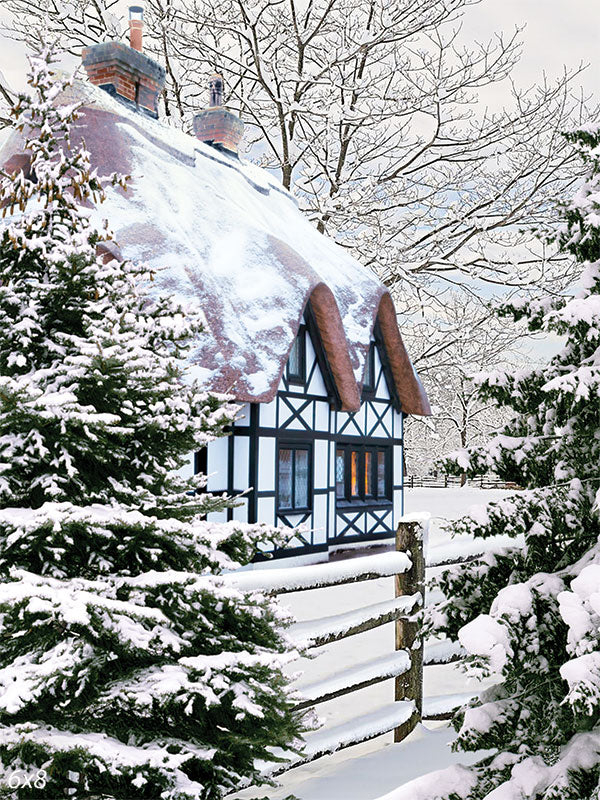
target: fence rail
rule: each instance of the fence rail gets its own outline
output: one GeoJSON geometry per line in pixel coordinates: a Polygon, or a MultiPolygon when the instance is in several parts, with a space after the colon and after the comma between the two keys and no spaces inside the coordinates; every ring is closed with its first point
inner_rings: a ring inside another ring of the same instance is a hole
{"type": "Polygon", "coordinates": [[[395,651],[322,678],[301,689],[297,708],[302,709],[342,697],[386,680],[394,679],[394,701],[341,725],[317,731],[308,737],[302,753],[279,752],[275,755],[287,760],[264,765],[263,773],[275,776],[331,753],[393,731],[395,743],[403,740],[421,719],[439,720],[451,717],[455,710],[468,701],[472,695],[462,694],[423,698],[423,668],[448,664],[464,659],[465,653],[460,643],[447,640],[423,642],[419,620],[414,616],[423,605],[425,594],[425,568],[436,565],[464,563],[481,555],[481,546],[473,542],[447,548],[438,554],[434,547],[425,564],[423,545],[428,515],[416,515],[400,520],[396,535],[396,551],[337,562],[298,567],[238,572],[226,576],[226,581],[243,590],[254,590],[277,595],[300,591],[315,590],[389,576],[395,576],[395,598],[337,614],[295,623],[288,629],[288,634],[301,650],[308,650],[330,644],[395,621],[395,651]]]}
{"type": "Polygon", "coordinates": [[[395,651],[350,668],[331,674],[300,690],[299,709],[324,703],[386,680],[395,679],[395,700],[347,723],[310,734],[301,754],[279,753],[287,762],[265,765],[264,771],[273,776],[336,751],[371,739],[393,730],[397,742],[412,730],[420,718],[422,703],[422,668],[423,652],[414,615],[422,607],[424,595],[423,527],[419,521],[400,522],[396,540],[396,551],[353,559],[309,566],[238,572],[224,576],[227,583],[242,590],[254,590],[276,595],[300,591],[315,590],[384,577],[395,576],[395,598],[338,614],[294,623],[288,630],[288,634],[301,650],[308,650],[345,639],[391,622],[395,623],[395,651]]]}
{"type": "MultiPolygon", "coordinates": [[[[435,475],[427,475],[423,476],[411,475],[404,475],[404,488],[447,488],[457,486],[462,486],[463,482],[461,476],[443,475],[439,476],[435,475]]],[[[479,476],[475,478],[467,479],[463,485],[485,489],[503,489],[516,491],[522,489],[518,484],[501,480],[492,476],[479,476]]]]}
{"type": "MultiPolygon", "coordinates": [[[[447,567],[459,564],[465,564],[481,557],[487,552],[491,552],[490,545],[507,546],[497,540],[503,537],[496,537],[496,542],[492,539],[488,539],[485,543],[481,541],[454,542],[449,545],[439,546],[430,550],[427,556],[427,567],[447,567]]],[[[447,639],[424,642],[423,668],[445,665],[463,660],[467,653],[459,642],[447,639]]],[[[428,697],[423,705],[422,720],[446,720],[452,718],[456,710],[477,695],[465,693],[452,695],[428,697]]],[[[512,541],[519,547],[524,543],[520,536],[512,541]]]]}

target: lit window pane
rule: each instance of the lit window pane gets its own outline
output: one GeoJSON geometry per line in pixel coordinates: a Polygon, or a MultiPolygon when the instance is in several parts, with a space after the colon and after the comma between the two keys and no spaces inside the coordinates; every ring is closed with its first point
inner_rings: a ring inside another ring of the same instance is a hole
{"type": "Polygon", "coordinates": [[[283,508],[292,508],[292,450],[288,449],[279,449],[279,506],[283,508]]]}
{"type": "Polygon", "coordinates": [[[345,492],[345,457],[344,450],[337,449],[336,454],[336,496],[339,498],[344,498],[345,492]]]}
{"type": "Polygon", "coordinates": [[[365,496],[369,496],[372,495],[372,470],[373,460],[372,458],[373,454],[367,451],[365,454],[365,496]]]}
{"type": "Polygon", "coordinates": [[[299,449],[295,451],[295,500],[294,507],[299,508],[304,508],[308,506],[309,467],[308,451],[299,449]]]}
{"type": "Polygon", "coordinates": [[[359,455],[357,451],[352,451],[351,456],[351,495],[355,497],[359,495],[359,480],[358,473],[359,455]]]}
{"type": "Polygon", "coordinates": [[[386,493],[385,468],[385,453],[381,451],[377,453],[377,493],[379,497],[384,497],[386,493]]]}

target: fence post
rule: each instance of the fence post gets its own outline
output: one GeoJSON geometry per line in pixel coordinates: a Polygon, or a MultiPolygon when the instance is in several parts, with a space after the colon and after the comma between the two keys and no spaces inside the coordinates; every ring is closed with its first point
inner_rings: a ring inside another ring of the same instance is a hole
{"type": "MultiPolygon", "coordinates": [[[[421,719],[423,694],[423,642],[420,629],[420,622],[399,619],[395,624],[395,650],[407,649],[411,657],[411,666],[409,671],[395,678],[395,701],[410,699],[415,701],[417,713],[394,730],[394,742],[400,742],[409,734],[421,719]]],[[[420,591],[424,599],[425,569],[423,546],[423,528],[418,521],[407,521],[398,523],[396,535],[396,550],[408,553],[412,561],[412,568],[407,572],[395,576],[396,597],[413,594],[420,591]]]]}

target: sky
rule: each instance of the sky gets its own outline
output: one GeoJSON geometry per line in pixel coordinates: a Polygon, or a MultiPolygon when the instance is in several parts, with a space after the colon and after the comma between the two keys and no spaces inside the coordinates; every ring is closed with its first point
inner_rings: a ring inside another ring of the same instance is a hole
{"type": "MultiPolygon", "coordinates": [[[[544,71],[551,77],[561,71],[563,64],[573,68],[583,61],[590,65],[581,79],[586,91],[595,91],[600,95],[600,11],[597,0],[484,0],[469,9],[464,19],[464,34],[467,39],[486,40],[499,31],[512,32],[516,26],[526,26],[522,36],[524,43],[522,60],[515,74],[516,81],[524,86],[539,80],[544,71]]],[[[0,36],[0,69],[11,84],[17,89],[23,83],[26,61],[21,45],[0,36]]],[[[0,0],[0,20],[5,20],[8,16],[2,8],[6,0],[0,0]]],[[[124,12],[129,4],[124,2],[123,7],[124,12]]]]}
{"type": "MultiPolygon", "coordinates": [[[[525,88],[541,80],[545,74],[551,80],[561,74],[564,67],[574,69],[582,63],[588,65],[578,81],[586,95],[600,99],[600,12],[597,0],[484,0],[474,1],[474,5],[469,8],[463,17],[463,38],[465,42],[486,41],[501,31],[510,36],[516,26],[524,28],[520,36],[523,42],[522,56],[513,76],[518,87],[525,88]]],[[[0,70],[14,89],[20,89],[25,82],[26,59],[23,46],[0,35],[0,70]]],[[[480,97],[480,103],[494,110],[508,100],[507,86],[480,97]]],[[[536,348],[546,357],[555,350],[557,344],[548,339],[536,348]]],[[[9,18],[5,9],[6,0],[0,0],[0,24],[9,18]]],[[[129,2],[123,1],[122,10],[125,19],[129,2]]]]}
{"type": "Polygon", "coordinates": [[[496,31],[503,30],[508,33],[516,26],[526,26],[522,36],[524,43],[522,60],[516,75],[520,83],[527,84],[538,80],[545,70],[550,76],[559,73],[563,64],[571,67],[576,66],[582,61],[590,65],[583,76],[583,84],[587,91],[597,90],[600,95],[600,52],[597,45],[600,40],[600,11],[597,0],[486,0],[478,6],[471,8],[465,19],[465,32],[476,38],[487,38],[496,31]]]}

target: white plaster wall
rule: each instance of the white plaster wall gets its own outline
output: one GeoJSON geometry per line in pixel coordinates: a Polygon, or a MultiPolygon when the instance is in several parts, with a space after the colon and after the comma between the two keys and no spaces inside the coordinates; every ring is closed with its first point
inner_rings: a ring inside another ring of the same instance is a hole
{"type": "Polygon", "coordinates": [[[328,432],[329,428],[329,423],[330,413],[328,402],[315,401],[315,430],[328,432]]]}
{"type": "Polygon", "coordinates": [[[240,506],[235,507],[233,510],[233,519],[237,521],[247,522],[248,514],[248,503],[247,499],[243,499],[240,506]]]}
{"type": "MultiPolygon", "coordinates": [[[[305,426],[304,426],[300,420],[294,419],[286,425],[286,429],[291,430],[306,430],[305,426]]],[[[280,407],[280,416],[284,409],[280,407]]],[[[285,432],[283,430],[280,435],[285,436],[285,432]]],[[[308,423],[310,427],[312,427],[309,421],[308,423]]],[[[284,410],[289,411],[288,408],[284,410]]],[[[281,415],[280,417],[280,423],[281,421],[281,415]]]]}
{"type": "Polygon", "coordinates": [[[394,490],[394,523],[397,524],[397,521],[402,514],[402,490],[394,490]]]}
{"type": "Polygon", "coordinates": [[[276,524],[275,509],[275,498],[258,498],[257,507],[257,517],[260,522],[264,522],[272,525],[276,524]]]}
{"type": "Polygon", "coordinates": [[[233,474],[234,489],[239,490],[243,490],[249,488],[249,437],[245,436],[237,436],[234,441],[234,476],[233,474]]]}
{"type": "Polygon", "coordinates": [[[314,539],[314,544],[324,544],[327,539],[326,531],[327,521],[327,495],[315,495],[313,499],[314,508],[313,521],[313,527],[314,531],[313,535],[314,539]]]}
{"type": "Polygon", "coordinates": [[[392,408],[388,408],[384,414],[384,418],[385,425],[389,432],[392,437],[394,436],[394,415],[395,413],[392,408]]]}
{"type": "Polygon", "coordinates": [[[400,412],[393,411],[393,420],[394,438],[403,438],[403,425],[402,416],[400,412]]]}
{"type": "Polygon", "coordinates": [[[335,452],[336,446],[335,442],[331,441],[329,443],[330,450],[329,473],[329,485],[335,488],[335,452]]]}
{"type": "Polygon", "coordinates": [[[270,403],[260,404],[259,407],[259,427],[276,428],[276,416],[277,398],[274,398],[270,403]]]}
{"type": "MultiPolygon", "coordinates": [[[[275,439],[270,437],[261,437],[258,443],[258,491],[275,491],[275,439]]],[[[260,514],[258,519],[262,520],[260,514]]]]}
{"type": "Polygon", "coordinates": [[[214,512],[207,515],[207,520],[212,523],[222,523],[227,521],[227,512],[228,511],[224,510],[219,512],[214,512]]]}
{"type": "Polygon", "coordinates": [[[329,442],[326,440],[315,440],[314,445],[314,452],[313,456],[314,466],[314,488],[326,488],[328,485],[327,475],[328,455],[328,446],[329,442]]]}
{"type": "MultiPolygon", "coordinates": [[[[308,393],[323,396],[327,396],[327,390],[318,363],[313,375],[307,388],[308,393]]],[[[316,360],[316,356],[310,336],[307,333],[306,344],[306,357],[307,377],[309,376],[313,365],[316,360]]]]}
{"type": "Polygon", "coordinates": [[[335,490],[330,490],[329,495],[329,538],[333,538],[335,534],[335,494],[335,490]]]}
{"type": "Polygon", "coordinates": [[[250,403],[241,404],[240,411],[237,416],[235,423],[236,426],[248,426],[250,419],[250,403]]]}
{"type": "Polygon", "coordinates": [[[336,417],[336,425],[335,432],[338,433],[344,426],[348,420],[348,416],[347,412],[337,412],[336,417]]]}
{"type": "MultiPolygon", "coordinates": [[[[385,378],[386,377],[382,373],[376,393],[376,397],[380,399],[390,400],[390,396],[385,378]]],[[[375,347],[375,375],[378,376],[380,372],[382,367],[381,362],[379,355],[378,349],[375,347]]]]}
{"type": "Polygon", "coordinates": [[[194,454],[190,454],[190,455],[186,457],[186,464],[176,472],[180,475],[183,479],[187,479],[191,478],[194,474],[194,454]]]}
{"type": "Polygon", "coordinates": [[[377,418],[369,403],[366,403],[366,432],[373,436],[380,436],[384,435],[383,429],[380,423],[377,423],[377,418]],[[376,423],[378,424],[374,427],[376,423]]]}
{"type": "Polygon", "coordinates": [[[224,491],[227,486],[228,443],[228,437],[222,437],[209,443],[207,447],[207,466],[208,480],[207,487],[208,491],[224,491]]]}
{"type": "Polygon", "coordinates": [[[393,484],[400,484],[401,480],[402,470],[402,450],[401,446],[397,445],[393,449],[393,484]]]}

